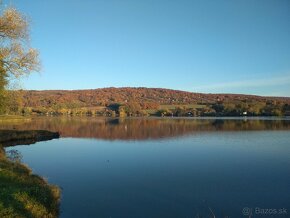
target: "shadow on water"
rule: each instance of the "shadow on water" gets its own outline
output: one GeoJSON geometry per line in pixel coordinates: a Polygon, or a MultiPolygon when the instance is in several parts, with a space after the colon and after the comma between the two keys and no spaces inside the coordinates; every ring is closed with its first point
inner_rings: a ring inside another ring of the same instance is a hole
{"type": "Polygon", "coordinates": [[[26,145],[33,144],[40,141],[45,141],[50,140],[55,138],[59,138],[59,133],[57,132],[52,132],[44,130],[16,130],[16,128],[11,129],[10,131],[9,128],[4,130],[0,129],[0,142],[3,147],[19,145],[26,145]]]}

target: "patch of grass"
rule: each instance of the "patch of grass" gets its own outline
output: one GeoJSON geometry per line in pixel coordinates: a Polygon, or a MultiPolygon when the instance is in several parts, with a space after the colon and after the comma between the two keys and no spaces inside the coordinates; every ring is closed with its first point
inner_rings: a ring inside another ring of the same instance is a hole
{"type": "Polygon", "coordinates": [[[154,109],[146,109],[148,110],[144,110],[147,114],[152,115],[153,115],[157,114],[158,110],[154,109]]]}
{"type": "Polygon", "coordinates": [[[23,116],[11,115],[0,115],[0,124],[5,123],[3,124],[8,123],[17,123],[28,122],[32,120],[30,119],[32,118],[23,116]]]}
{"type": "Polygon", "coordinates": [[[183,108],[184,107],[188,109],[192,109],[203,108],[205,107],[205,105],[195,104],[187,104],[181,105],[181,104],[179,105],[160,105],[160,109],[166,109],[173,110],[178,108],[179,107],[183,108]]]}
{"type": "Polygon", "coordinates": [[[59,212],[60,189],[56,186],[50,185],[42,178],[36,175],[32,174],[30,169],[26,166],[18,162],[13,162],[7,159],[5,155],[4,151],[2,147],[0,147],[0,217],[7,218],[13,217],[22,218],[35,218],[42,217],[53,218],[58,216],[59,212]]]}
{"type": "Polygon", "coordinates": [[[187,104],[183,105],[161,105],[160,104],[159,109],[150,109],[144,110],[147,114],[152,115],[157,115],[159,110],[175,110],[180,107],[182,108],[191,109],[198,109],[206,107],[205,105],[195,104],[187,104]]]}

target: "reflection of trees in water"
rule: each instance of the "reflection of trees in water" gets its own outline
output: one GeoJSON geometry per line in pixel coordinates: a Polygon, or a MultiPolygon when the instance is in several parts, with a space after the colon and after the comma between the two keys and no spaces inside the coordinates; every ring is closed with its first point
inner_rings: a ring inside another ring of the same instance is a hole
{"type": "Polygon", "coordinates": [[[19,163],[21,162],[23,157],[20,151],[19,151],[15,149],[11,150],[10,150],[6,152],[6,156],[10,161],[14,162],[19,163]]]}
{"type": "Polygon", "coordinates": [[[4,157],[5,157],[5,151],[1,143],[0,146],[0,159],[4,157]]]}
{"type": "Polygon", "coordinates": [[[36,129],[47,130],[60,133],[62,137],[81,137],[86,138],[117,139],[131,139],[135,140],[154,139],[173,137],[209,131],[229,131],[252,130],[290,130],[290,120],[252,120],[210,119],[160,119],[156,118],[124,119],[108,119],[84,117],[43,117],[34,119],[32,122],[14,126],[2,126],[1,128],[14,128],[24,130],[29,130],[36,129]]]}

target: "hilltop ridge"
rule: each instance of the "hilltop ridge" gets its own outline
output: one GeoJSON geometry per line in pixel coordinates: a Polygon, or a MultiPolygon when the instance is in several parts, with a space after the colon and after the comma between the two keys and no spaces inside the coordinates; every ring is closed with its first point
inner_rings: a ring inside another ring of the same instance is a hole
{"type": "Polygon", "coordinates": [[[106,106],[115,103],[125,103],[132,100],[141,104],[146,108],[150,108],[150,106],[155,106],[155,104],[164,105],[188,104],[205,103],[213,103],[217,101],[250,100],[261,102],[269,100],[272,101],[276,101],[290,103],[290,97],[269,97],[253,95],[237,94],[212,94],[196,93],[184,91],[160,88],[128,87],[119,88],[109,87],[110,88],[105,88],[81,90],[47,90],[39,91],[33,90],[23,91],[24,105],[28,107],[38,107],[36,106],[49,107],[58,104],[71,104],[79,107],[106,106]],[[149,106],[144,105],[149,103],[149,106]]]}

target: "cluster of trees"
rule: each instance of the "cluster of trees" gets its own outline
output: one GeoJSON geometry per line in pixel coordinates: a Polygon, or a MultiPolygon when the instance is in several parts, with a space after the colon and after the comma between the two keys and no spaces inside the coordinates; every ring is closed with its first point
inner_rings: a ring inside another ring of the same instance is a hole
{"type": "Polygon", "coordinates": [[[147,109],[142,107],[143,105],[133,101],[130,101],[124,104],[114,103],[106,106],[84,107],[72,107],[68,107],[64,105],[55,105],[51,107],[17,107],[17,113],[15,109],[15,114],[23,114],[28,115],[32,114],[47,115],[72,115],[70,116],[78,115],[97,116],[116,117],[137,116],[141,116],[150,115],[143,109],[147,109]]]}
{"type": "Polygon", "coordinates": [[[164,109],[158,110],[157,115],[162,116],[188,116],[192,117],[201,116],[290,116],[290,104],[281,102],[273,101],[260,102],[252,101],[249,102],[245,101],[234,101],[232,102],[218,102],[211,104],[205,104],[201,107],[197,107],[179,106],[173,109],[164,109]]]}
{"type": "Polygon", "coordinates": [[[223,103],[221,102],[213,105],[213,109],[214,109],[217,115],[232,116],[246,115],[251,116],[285,116],[290,115],[290,104],[276,101],[254,102],[256,101],[242,101],[240,102],[229,102],[223,103]]]}
{"type": "Polygon", "coordinates": [[[6,113],[12,111],[18,110],[19,104],[16,99],[20,98],[19,92],[15,91],[15,92],[8,91],[12,83],[16,81],[22,76],[27,75],[34,71],[38,71],[40,65],[38,57],[38,53],[36,49],[31,48],[29,45],[29,23],[26,17],[24,16],[15,9],[11,8],[2,10],[0,17],[0,114],[6,113]]]}
{"type": "Polygon", "coordinates": [[[19,98],[19,94],[15,94],[10,98],[14,100],[10,105],[10,113],[30,115],[30,114],[49,115],[66,115],[73,116],[77,115],[96,116],[117,117],[140,116],[151,116],[149,115],[165,117],[163,116],[176,117],[188,117],[211,116],[290,116],[290,104],[284,102],[267,100],[269,101],[262,102],[253,100],[231,101],[219,101],[212,103],[184,105],[160,105],[156,104],[152,107],[148,107],[148,104],[143,104],[133,100],[122,103],[114,103],[104,106],[87,107],[79,106],[76,104],[66,105],[57,104],[50,107],[23,107],[22,98],[19,98]]]}

